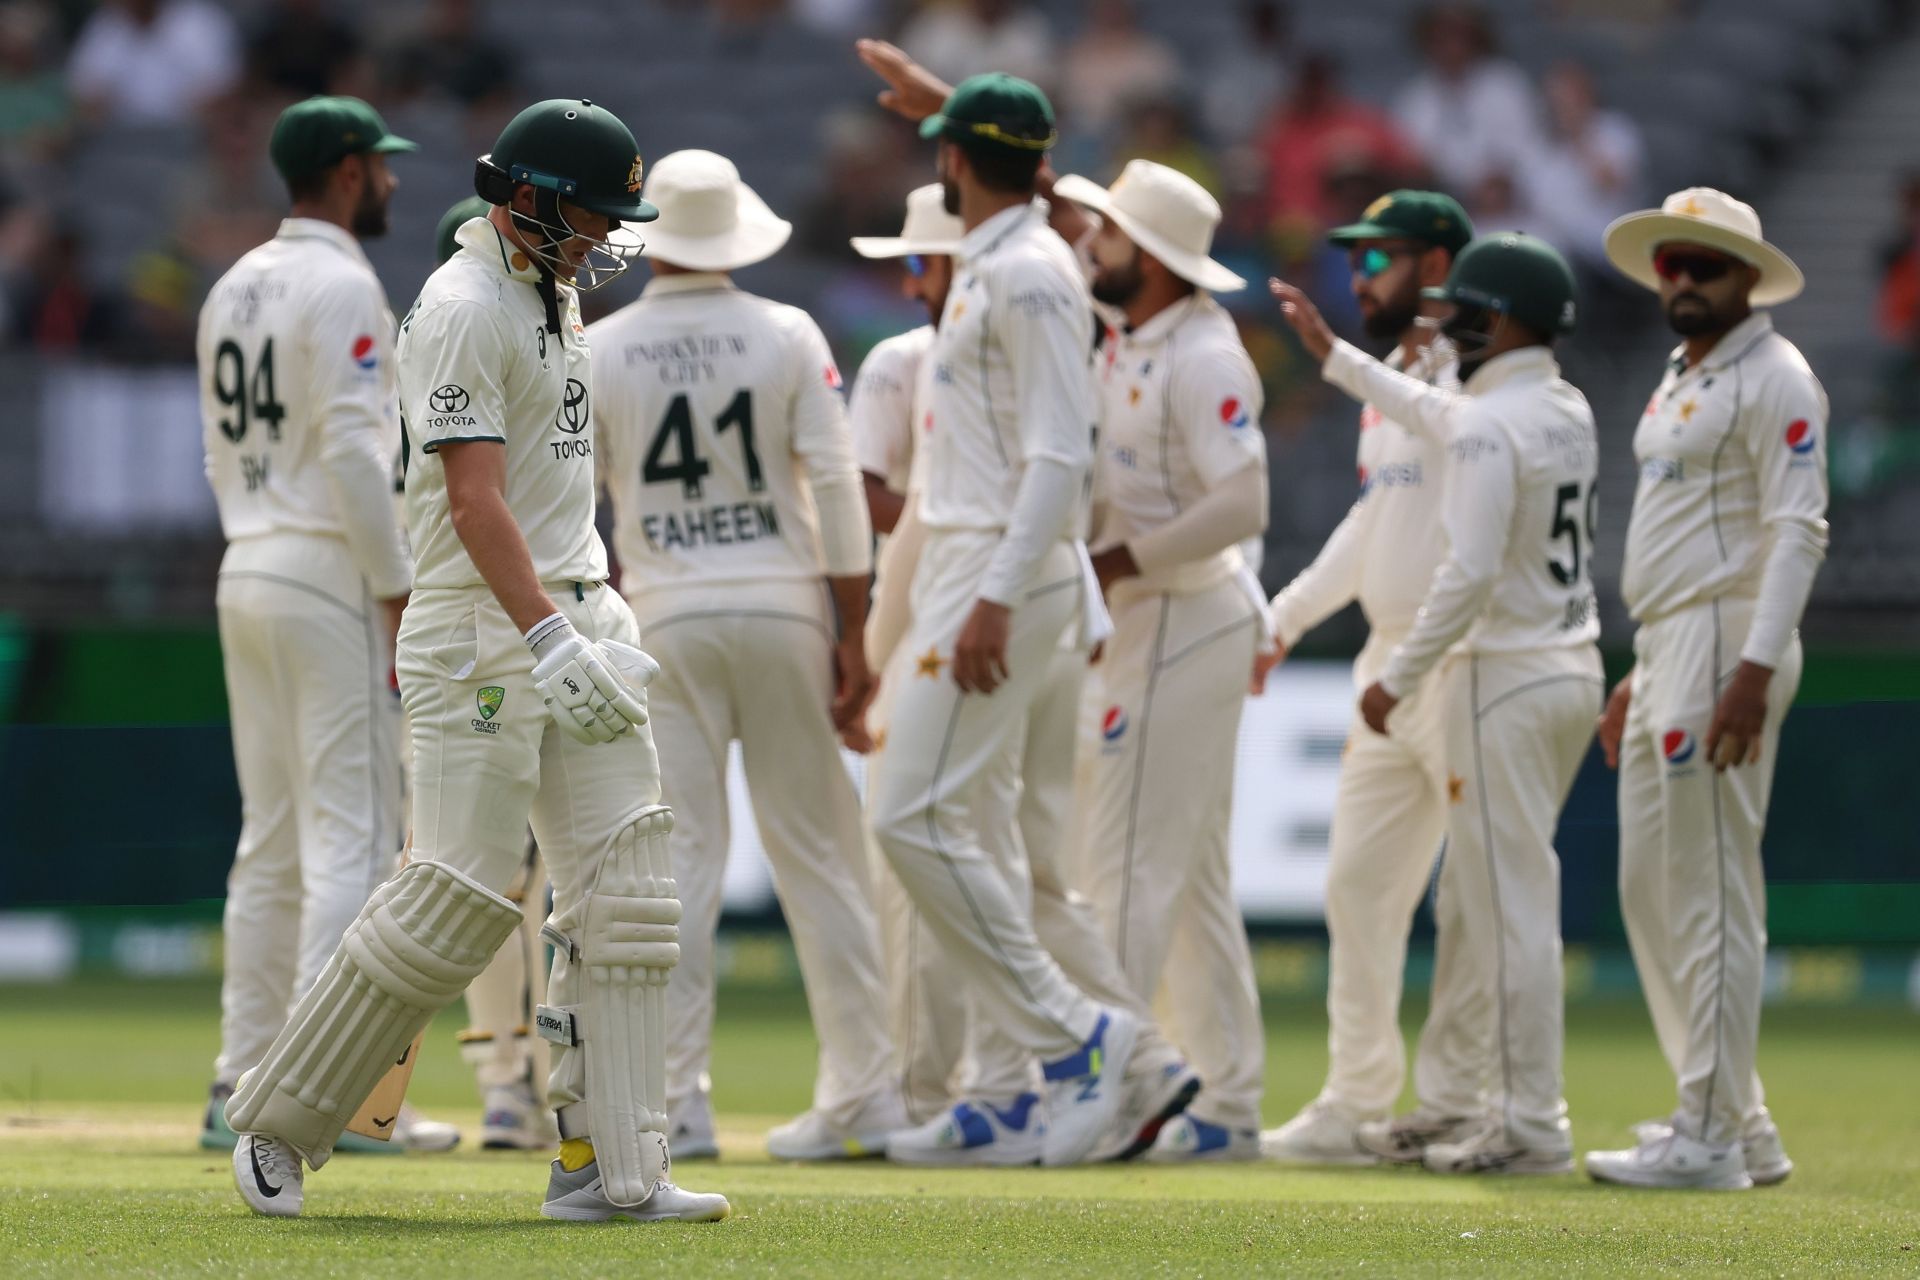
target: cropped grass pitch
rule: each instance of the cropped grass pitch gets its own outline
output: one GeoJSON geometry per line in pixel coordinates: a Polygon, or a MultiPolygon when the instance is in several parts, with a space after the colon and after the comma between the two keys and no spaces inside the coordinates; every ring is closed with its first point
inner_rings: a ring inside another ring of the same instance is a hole
{"type": "MultiPolygon", "coordinates": [[[[210,982],[88,983],[0,991],[0,1270],[7,1277],[92,1275],[329,1277],[366,1275],[525,1276],[766,1274],[799,1275],[1242,1275],[1251,1273],[1616,1274],[1685,1268],[1711,1274],[1920,1273],[1920,1143],[1912,1084],[1920,1040],[1911,1011],[1805,1008],[1769,1010],[1760,1053],[1772,1104],[1799,1169],[1785,1186],[1740,1194],[1635,1192],[1594,1186],[1580,1176],[1522,1180],[1446,1179],[1406,1170],[1296,1171],[1263,1165],[986,1171],[907,1171],[886,1166],[780,1167],[766,1162],[759,1135],[808,1103],[815,1047],[796,991],[723,990],[714,1056],[724,1159],[679,1165],[679,1181],[730,1196],[736,1216],[718,1227],[563,1226],[538,1219],[544,1156],[467,1151],[449,1156],[340,1157],[309,1179],[307,1217],[287,1222],[253,1218],[233,1191],[226,1159],[192,1145],[217,1025],[217,994],[210,982]]],[[[1670,1084],[1643,1012],[1634,1004],[1584,1005],[1568,1011],[1568,1090],[1579,1147],[1627,1144],[1627,1125],[1667,1110],[1670,1084]]],[[[1311,1095],[1324,1070],[1324,1014],[1305,1002],[1270,1006],[1267,1121],[1275,1124],[1311,1095]]],[[[452,1013],[431,1030],[412,1096],[430,1113],[475,1129],[478,1117],[470,1076],[454,1050],[452,1013]]]]}

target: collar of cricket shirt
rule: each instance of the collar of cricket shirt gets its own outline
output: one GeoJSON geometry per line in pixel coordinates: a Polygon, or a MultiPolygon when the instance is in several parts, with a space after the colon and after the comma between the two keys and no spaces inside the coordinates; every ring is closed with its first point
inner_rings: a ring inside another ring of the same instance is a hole
{"type": "Polygon", "coordinates": [[[278,239],[317,239],[332,244],[363,264],[370,265],[362,245],[349,231],[333,223],[320,219],[300,217],[288,217],[281,221],[277,234],[278,239]]]}
{"type": "Polygon", "coordinates": [[[1505,352],[1486,361],[1467,381],[1463,389],[1471,395],[1483,395],[1510,383],[1547,381],[1558,374],[1558,366],[1550,347],[1535,345],[1505,352]]]}
{"type": "Polygon", "coordinates": [[[1165,342],[1177,327],[1202,309],[1211,296],[1203,290],[1196,289],[1192,294],[1164,308],[1139,326],[1125,333],[1129,345],[1137,347],[1157,346],[1165,342]]]}
{"type": "Polygon", "coordinates": [[[681,274],[653,276],[641,291],[643,297],[724,291],[737,291],[737,287],[726,272],[689,272],[681,274]]]}
{"type": "Polygon", "coordinates": [[[478,216],[462,225],[455,234],[456,243],[473,251],[479,260],[512,279],[536,284],[540,278],[539,268],[525,252],[516,248],[501,235],[488,218],[478,216]]]}
{"type": "MultiPolygon", "coordinates": [[[[1773,332],[1770,312],[1758,309],[1724,334],[1697,367],[1701,371],[1716,371],[1736,362],[1750,352],[1759,341],[1773,332]]],[[[1683,346],[1676,355],[1682,359],[1685,351],[1683,346]]]]}
{"type": "Polygon", "coordinates": [[[1049,207],[1044,199],[1036,196],[1026,204],[1014,205],[995,214],[976,226],[962,238],[956,257],[963,261],[973,261],[995,249],[1030,216],[1043,224],[1047,218],[1049,207]]]}

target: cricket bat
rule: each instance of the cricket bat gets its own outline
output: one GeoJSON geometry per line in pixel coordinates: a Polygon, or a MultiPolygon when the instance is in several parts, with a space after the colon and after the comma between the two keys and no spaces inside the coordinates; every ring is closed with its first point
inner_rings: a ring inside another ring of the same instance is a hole
{"type": "Polygon", "coordinates": [[[425,1035],[424,1029],[409,1045],[376,1085],[346,1127],[348,1131],[381,1141],[390,1140],[397,1117],[417,1061],[425,1035]]]}

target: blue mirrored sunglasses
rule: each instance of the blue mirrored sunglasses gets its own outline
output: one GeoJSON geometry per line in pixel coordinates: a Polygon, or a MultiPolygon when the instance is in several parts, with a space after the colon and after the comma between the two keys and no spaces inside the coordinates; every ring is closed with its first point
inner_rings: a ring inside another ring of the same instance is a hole
{"type": "Polygon", "coordinates": [[[906,270],[916,278],[924,276],[927,268],[927,262],[925,257],[919,254],[908,254],[904,260],[906,270]]]}
{"type": "Polygon", "coordinates": [[[1368,280],[1372,280],[1389,269],[1396,257],[1406,255],[1411,251],[1391,249],[1375,246],[1371,246],[1350,254],[1350,264],[1353,272],[1368,280]]]}

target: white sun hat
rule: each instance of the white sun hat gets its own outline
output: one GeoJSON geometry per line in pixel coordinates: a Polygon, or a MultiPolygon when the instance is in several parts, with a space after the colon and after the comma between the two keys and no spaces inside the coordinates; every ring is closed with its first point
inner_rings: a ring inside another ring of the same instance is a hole
{"type": "Polygon", "coordinates": [[[768,259],[786,243],[792,232],[791,223],[776,216],[759,196],[741,180],[734,162],[713,152],[698,149],[673,152],[657,161],[646,176],[645,197],[660,209],[659,218],[644,227],[644,256],[693,270],[730,271],[768,259]]]}
{"type": "Polygon", "coordinates": [[[1754,306],[1764,307],[1786,302],[1799,294],[1804,286],[1804,275],[1786,254],[1763,239],[1760,220],[1754,208],[1716,189],[1695,186],[1669,195],[1660,208],[1627,214],[1610,223],[1603,237],[1606,254],[1615,267],[1635,282],[1657,291],[1661,283],[1654,266],[1654,255],[1665,244],[1694,244],[1717,250],[1758,268],[1761,274],[1749,298],[1754,306]]]}
{"type": "Polygon", "coordinates": [[[1245,288],[1247,281],[1210,257],[1212,237],[1223,215],[1217,201],[1193,179],[1167,166],[1147,160],[1130,160],[1110,189],[1077,175],[1065,175],[1056,182],[1053,194],[1085,207],[1116,223],[1128,238],[1182,279],[1211,292],[1229,292],[1245,288]]]}
{"type": "Polygon", "coordinates": [[[965,234],[965,226],[960,217],[945,211],[943,187],[936,182],[916,189],[907,196],[905,220],[901,235],[890,237],[860,236],[849,241],[856,252],[869,259],[899,258],[914,254],[949,255],[956,253],[965,234]]]}

